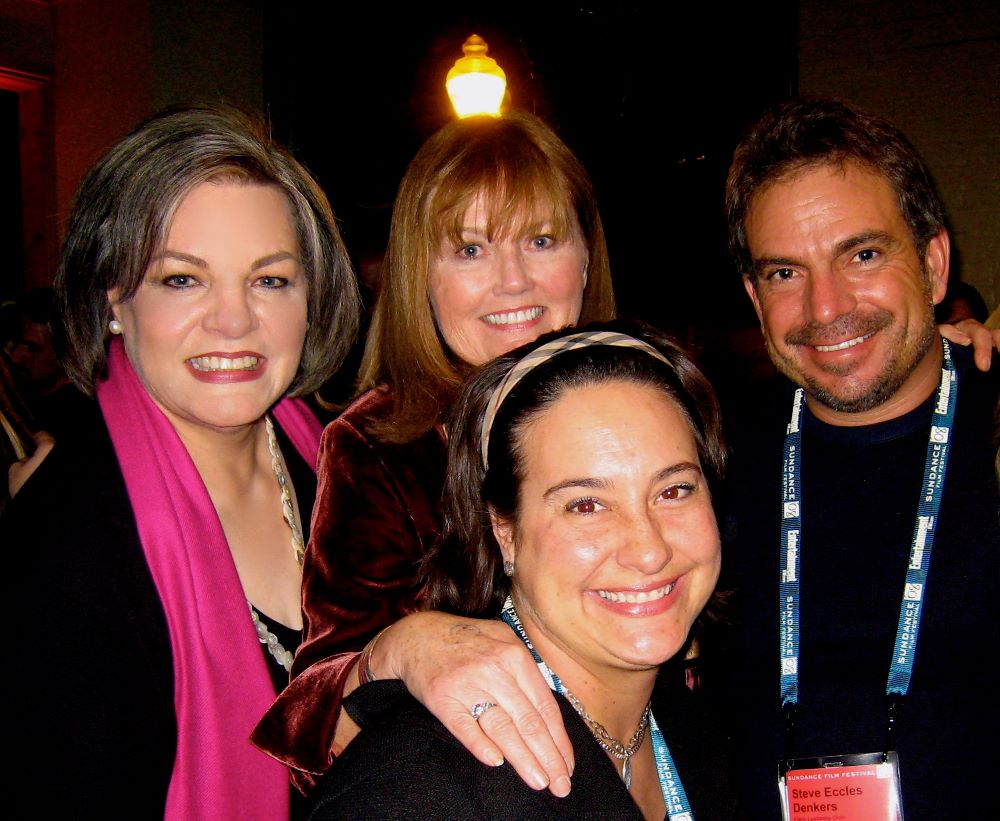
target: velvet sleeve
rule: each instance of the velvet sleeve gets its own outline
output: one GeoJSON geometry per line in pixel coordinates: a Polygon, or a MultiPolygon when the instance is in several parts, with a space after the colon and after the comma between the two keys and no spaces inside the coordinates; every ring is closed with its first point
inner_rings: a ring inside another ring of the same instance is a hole
{"type": "Polygon", "coordinates": [[[368,433],[368,423],[385,411],[389,400],[385,393],[371,392],[360,399],[324,431],[319,454],[317,494],[303,579],[304,640],[297,653],[289,685],[259,725],[253,737],[254,743],[292,768],[295,785],[307,792],[336,756],[333,741],[343,690],[357,653],[377,632],[418,607],[418,566],[438,532],[446,448],[435,430],[417,441],[401,445],[385,444],[368,433]]]}

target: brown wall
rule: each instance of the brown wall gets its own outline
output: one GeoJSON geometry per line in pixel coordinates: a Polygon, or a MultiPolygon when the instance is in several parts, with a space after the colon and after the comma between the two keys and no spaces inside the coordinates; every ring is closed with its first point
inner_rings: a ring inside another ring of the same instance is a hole
{"type": "Polygon", "coordinates": [[[57,251],[76,189],[84,173],[103,152],[149,115],[166,106],[194,101],[226,100],[258,111],[262,106],[262,16],[259,3],[244,0],[68,0],[46,3],[27,0],[0,0],[0,86],[18,90],[23,181],[26,287],[49,284],[54,273],[57,251]],[[18,72],[30,73],[28,86],[18,88],[18,72]],[[4,68],[10,73],[4,86],[4,68]]]}
{"type": "MultiPolygon", "coordinates": [[[[20,0],[0,0],[0,87],[17,95],[17,141],[5,139],[5,145],[20,145],[20,179],[2,192],[4,199],[2,212],[6,217],[19,207],[24,271],[7,271],[8,280],[0,282],[5,297],[26,282],[29,286],[45,284],[51,279],[58,253],[58,231],[56,225],[56,195],[52,71],[54,46],[53,13],[51,5],[20,0]],[[21,193],[21,203],[14,202],[18,186],[21,193]]],[[[15,227],[4,239],[9,241],[16,232],[15,227]]],[[[22,259],[20,253],[9,255],[16,260],[22,259]]],[[[4,122],[4,127],[13,128],[13,123],[4,122]]]]}
{"type": "Polygon", "coordinates": [[[131,0],[69,0],[57,4],[55,18],[55,55],[54,68],[56,173],[58,182],[57,205],[61,219],[65,220],[78,184],[84,173],[106,149],[152,112],[152,90],[150,15],[148,3],[131,0]]]}
{"type": "MultiPolygon", "coordinates": [[[[22,145],[31,140],[30,150],[22,150],[22,166],[29,165],[22,185],[33,200],[25,206],[29,280],[50,277],[55,247],[76,187],[83,172],[102,151],[155,109],[192,99],[226,99],[251,108],[262,107],[262,4],[248,0],[65,0],[49,3],[26,0],[0,0],[0,66],[41,76],[42,85],[28,105],[22,105],[22,145]]],[[[801,0],[799,7],[799,91],[841,96],[889,117],[907,133],[930,164],[947,207],[963,278],[977,286],[992,307],[1000,301],[1000,70],[1000,1],[978,0],[801,0]]],[[[770,47],[763,43],[759,52],[765,59],[770,47]]]]}
{"type": "Polygon", "coordinates": [[[1000,3],[969,0],[843,0],[835,4],[824,0],[800,0],[800,92],[840,96],[887,117],[905,132],[930,166],[946,207],[959,259],[952,272],[979,288],[991,309],[1000,302],[1000,3]]]}

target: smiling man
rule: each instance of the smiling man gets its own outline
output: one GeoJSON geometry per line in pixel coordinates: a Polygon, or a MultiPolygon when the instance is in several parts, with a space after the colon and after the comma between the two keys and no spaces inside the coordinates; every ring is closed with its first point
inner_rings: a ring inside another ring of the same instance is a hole
{"type": "Polygon", "coordinates": [[[813,413],[832,424],[858,425],[893,417],[921,403],[937,383],[940,372],[941,349],[936,342],[932,306],[942,298],[947,283],[949,239],[943,227],[927,240],[921,254],[900,211],[895,193],[886,179],[852,159],[838,165],[807,166],[784,177],[757,194],[746,221],[753,267],[744,284],[762,321],[769,352],[779,370],[814,396],[813,413]]]}
{"type": "Polygon", "coordinates": [[[1000,630],[990,601],[1000,573],[1000,517],[992,435],[1000,371],[979,372],[969,350],[942,341],[932,313],[947,288],[950,248],[943,210],[923,163],[906,138],[887,122],[838,102],[799,99],[769,111],[737,148],[726,187],[730,245],[759,318],[769,355],[792,385],[745,413],[734,446],[725,573],[737,592],[736,656],[725,658],[726,698],[748,805],[756,817],[779,817],[779,793],[790,817],[896,818],[899,804],[910,819],[976,817],[986,772],[985,752],[1000,728],[986,662],[1000,648],[1000,630]],[[879,795],[878,814],[869,804],[879,795]]]}

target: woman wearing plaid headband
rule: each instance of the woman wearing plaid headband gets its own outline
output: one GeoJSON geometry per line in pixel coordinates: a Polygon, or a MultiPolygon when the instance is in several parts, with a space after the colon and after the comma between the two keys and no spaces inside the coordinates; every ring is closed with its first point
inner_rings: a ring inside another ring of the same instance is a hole
{"type": "MultiPolygon", "coordinates": [[[[504,616],[513,637],[530,650],[558,699],[576,759],[573,790],[566,799],[528,788],[510,765],[492,769],[477,762],[395,681],[380,681],[356,691],[345,705],[365,728],[316,789],[316,818],[504,818],[581,817],[632,818],[731,818],[736,814],[716,739],[689,691],[669,676],[653,691],[660,665],[681,653],[719,575],[720,549],[711,492],[722,470],[723,452],[716,401],[706,380],[676,344],[653,334],[630,335],[613,326],[550,334],[488,365],[466,385],[451,420],[443,540],[428,559],[427,605],[468,617],[504,616]]],[[[481,701],[466,706],[470,722],[493,727],[511,719],[503,704],[493,703],[486,683],[481,701]]]]}

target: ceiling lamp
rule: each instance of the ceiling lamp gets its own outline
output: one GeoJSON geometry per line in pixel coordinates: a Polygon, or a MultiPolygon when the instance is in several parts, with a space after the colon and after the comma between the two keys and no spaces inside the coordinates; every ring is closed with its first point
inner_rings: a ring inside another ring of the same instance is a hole
{"type": "Polygon", "coordinates": [[[498,117],[506,88],[505,74],[494,59],[487,56],[488,47],[485,41],[475,33],[467,38],[462,47],[464,56],[457,60],[447,75],[446,86],[450,98],[459,118],[485,114],[498,117]]]}

